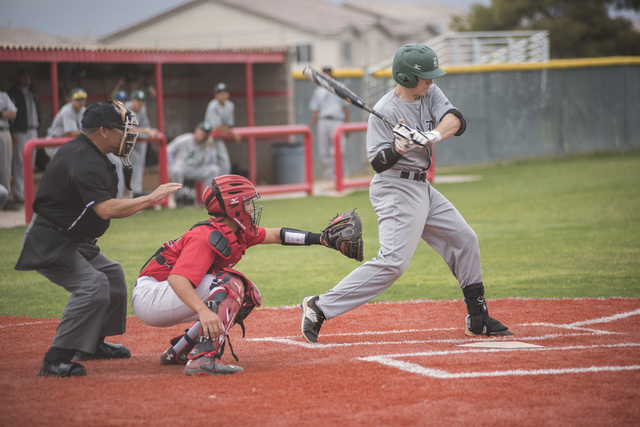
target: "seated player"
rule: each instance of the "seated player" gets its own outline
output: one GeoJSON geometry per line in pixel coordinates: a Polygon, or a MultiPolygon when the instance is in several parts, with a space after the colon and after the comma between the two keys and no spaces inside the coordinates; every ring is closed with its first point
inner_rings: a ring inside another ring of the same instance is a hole
{"type": "Polygon", "coordinates": [[[140,320],[150,326],[167,327],[186,322],[196,321],[185,335],[171,340],[171,346],[159,357],[163,365],[186,364],[185,375],[224,375],[243,371],[241,367],[224,363],[220,361],[229,329],[236,323],[241,324],[253,308],[261,304],[261,293],[244,275],[233,269],[248,248],[260,244],[305,245],[320,244],[335,249],[352,258],[362,260],[361,221],[355,212],[346,213],[335,218],[321,234],[285,228],[260,228],[259,224],[262,208],[253,202],[260,197],[253,184],[246,178],[236,175],[224,175],[213,179],[203,193],[202,202],[211,218],[196,224],[179,238],[165,243],[152,257],[139,276],[132,294],[132,309],[140,320]]]}

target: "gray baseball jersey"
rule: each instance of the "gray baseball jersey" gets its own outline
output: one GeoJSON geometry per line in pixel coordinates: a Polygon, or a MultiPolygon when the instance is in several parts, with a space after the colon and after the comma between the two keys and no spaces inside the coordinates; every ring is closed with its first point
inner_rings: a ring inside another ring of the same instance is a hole
{"type": "Polygon", "coordinates": [[[318,111],[318,119],[330,118],[337,120],[344,121],[345,116],[344,107],[348,107],[349,103],[336,96],[325,89],[321,87],[316,87],[309,104],[309,109],[312,111],[318,111]]]}
{"type": "Polygon", "coordinates": [[[235,126],[234,113],[234,105],[231,101],[227,100],[224,105],[220,104],[216,98],[209,103],[207,107],[204,121],[209,124],[213,128],[223,125],[231,127],[235,126]]]}
{"type": "MultiPolygon", "coordinates": [[[[400,278],[410,263],[421,238],[441,255],[462,287],[482,282],[479,246],[476,235],[453,205],[425,180],[417,181],[413,172],[425,171],[430,165],[430,152],[420,147],[414,147],[403,155],[393,167],[375,175],[371,183],[369,192],[371,203],[378,217],[380,249],[377,256],[354,270],[334,287],[319,297],[318,304],[328,320],[364,304],[382,293],[400,278]]],[[[415,101],[403,101],[395,95],[395,88],[384,96],[373,108],[395,121],[404,120],[408,126],[426,131],[433,130],[446,112],[454,108],[449,102],[440,89],[433,84],[425,96],[415,101]]],[[[371,115],[368,122],[367,141],[368,156],[371,161],[380,150],[391,147],[395,139],[391,129],[376,116],[371,115]]]]}
{"type": "MultiPolygon", "coordinates": [[[[17,112],[17,108],[16,107],[9,96],[6,92],[0,92],[0,114],[5,110],[17,112]]],[[[8,120],[0,118],[0,127],[8,127],[9,125],[8,120]]]]}
{"type": "Polygon", "coordinates": [[[81,120],[86,108],[82,107],[79,112],[76,112],[71,103],[68,103],[63,106],[55,117],[47,133],[47,137],[49,138],[62,136],[67,133],[81,130],[81,120]]]}
{"type": "MultiPolygon", "coordinates": [[[[402,100],[397,97],[394,89],[390,91],[375,105],[374,110],[396,121],[404,120],[405,124],[411,128],[423,131],[430,131],[434,129],[447,111],[455,108],[448,100],[439,87],[434,82],[424,97],[414,101],[408,101],[402,100]]],[[[379,151],[393,144],[394,136],[392,129],[381,120],[372,115],[369,120],[367,132],[367,155],[370,162],[379,151]]],[[[413,144],[392,168],[400,170],[419,171],[427,170],[431,164],[431,149],[426,150],[413,144]]]]}

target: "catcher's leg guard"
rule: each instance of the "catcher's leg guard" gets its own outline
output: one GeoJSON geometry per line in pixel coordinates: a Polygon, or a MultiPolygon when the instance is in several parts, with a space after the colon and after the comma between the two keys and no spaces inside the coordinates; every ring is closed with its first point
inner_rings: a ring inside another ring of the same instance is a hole
{"type": "Polygon", "coordinates": [[[199,338],[188,356],[189,360],[203,356],[210,353],[215,353],[222,356],[222,348],[230,328],[235,324],[235,319],[242,302],[242,283],[239,284],[232,280],[229,286],[223,284],[213,289],[207,302],[207,306],[218,315],[223,325],[224,333],[215,340],[212,340],[202,333],[202,328],[198,321],[197,323],[200,329],[199,334],[199,338]]]}
{"type": "Polygon", "coordinates": [[[474,336],[482,334],[489,336],[513,336],[506,326],[489,316],[484,294],[484,287],[482,283],[470,285],[463,287],[464,301],[467,307],[468,314],[465,321],[466,325],[465,333],[470,336],[474,336]]]}

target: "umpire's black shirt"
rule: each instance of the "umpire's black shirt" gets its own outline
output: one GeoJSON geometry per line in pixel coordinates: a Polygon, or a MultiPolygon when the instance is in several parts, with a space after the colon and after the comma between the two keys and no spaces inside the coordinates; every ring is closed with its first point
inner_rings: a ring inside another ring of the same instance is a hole
{"type": "Polygon", "coordinates": [[[42,216],[61,228],[67,229],[77,235],[88,238],[98,238],[109,228],[110,220],[102,220],[91,207],[96,204],[116,197],[118,180],[114,165],[94,144],[86,135],[82,134],[61,147],[46,168],[36,197],[33,204],[33,211],[42,216]]]}

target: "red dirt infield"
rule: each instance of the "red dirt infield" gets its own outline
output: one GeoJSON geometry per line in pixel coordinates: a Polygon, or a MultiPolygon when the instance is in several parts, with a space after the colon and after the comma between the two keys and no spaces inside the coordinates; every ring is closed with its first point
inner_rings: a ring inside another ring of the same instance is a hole
{"type": "MultiPolygon", "coordinates": [[[[0,426],[123,426],[152,425],[288,426],[293,425],[336,426],[438,426],[461,425],[498,426],[639,426],[640,420],[640,299],[608,299],[550,300],[506,299],[489,301],[490,313],[517,335],[513,338],[466,338],[462,324],[466,313],[462,300],[368,304],[324,324],[318,345],[307,344],[299,334],[300,308],[257,309],[246,321],[247,335],[243,340],[239,326],[230,332],[233,346],[245,373],[230,376],[188,377],[182,374],[183,366],[160,366],[158,356],[167,348],[169,339],[185,330],[187,324],[165,329],[148,327],[130,316],[127,334],[108,340],[127,345],[132,351],[131,359],[83,362],[88,376],[76,378],[36,377],[41,361],[55,333],[58,320],[0,317],[0,341],[3,349],[0,367],[0,426]],[[545,347],[530,349],[515,349],[455,347],[464,343],[517,341],[545,347]]],[[[228,348],[222,360],[235,363],[228,348]]]]}

